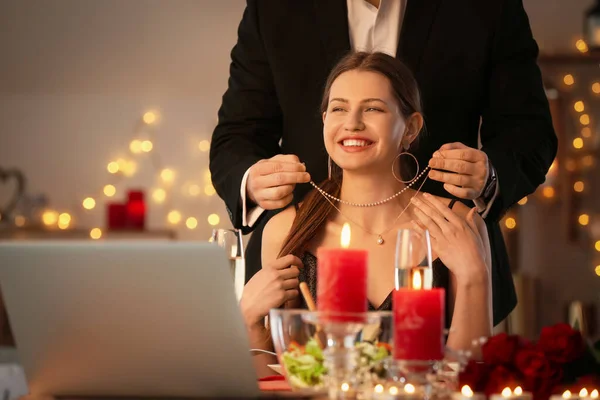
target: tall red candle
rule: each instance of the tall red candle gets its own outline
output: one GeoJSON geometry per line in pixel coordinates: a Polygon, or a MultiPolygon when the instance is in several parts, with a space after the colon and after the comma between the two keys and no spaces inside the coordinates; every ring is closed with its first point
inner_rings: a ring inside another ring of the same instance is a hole
{"type": "Polygon", "coordinates": [[[141,191],[129,191],[128,194],[127,209],[127,213],[128,225],[130,228],[142,230],[145,228],[145,219],[146,207],[144,197],[144,193],[141,191]]]}
{"type": "MultiPolygon", "coordinates": [[[[318,264],[317,273],[317,306],[319,311],[332,312],[363,313],[367,311],[367,264],[368,252],[364,250],[341,248],[318,248],[317,253],[318,264]]],[[[349,243],[349,226],[345,225],[344,229],[347,233],[347,239],[342,234],[342,246],[347,247],[349,243]]]]}
{"type": "Polygon", "coordinates": [[[423,288],[402,288],[394,290],[393,299],[394,339],[393,358],[400,360],[441,360],[444,356],[444,345],[443,332],[444,326],[445,292],[443,288],[424,289],[423,288]]]}

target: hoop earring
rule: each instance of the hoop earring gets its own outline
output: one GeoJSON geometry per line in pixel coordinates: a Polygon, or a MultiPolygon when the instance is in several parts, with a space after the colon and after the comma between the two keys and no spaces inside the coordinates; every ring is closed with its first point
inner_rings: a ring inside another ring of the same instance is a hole
{"type": "Polygon", "coordinates": [[[417,177],[418,177],[420,168],[419,163],[416,157],[409,152],[408,151],[404,151],[399,154],[398,155],[394,160],[392,164],[392,173],[395,179],[399,182],[405,184],[410,184],[414,182],[417,177]],[[404,181],[398,178],[395,173],[395,169],[394,167],[396,163],[396,161],[403,155],[407,155],[413,158],[417,166],[417,169],[415,175],[412,179],[408,181],[404,181]]]}

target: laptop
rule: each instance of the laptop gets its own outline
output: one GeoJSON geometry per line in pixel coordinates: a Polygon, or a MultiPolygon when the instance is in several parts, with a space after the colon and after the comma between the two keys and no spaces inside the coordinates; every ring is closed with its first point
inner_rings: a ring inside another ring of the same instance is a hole
{"type": "Polygon", "coordinates": [[[210,243],[155,242],[36,242],[0,243],[0,283],[17,346],[18,354],[28,382],[30,393],[34,395],[71,396],[252,397],[258,395],[258,387],[249,352],[249,342],[235,295],[233,282],[224,250],[210,243]]]}

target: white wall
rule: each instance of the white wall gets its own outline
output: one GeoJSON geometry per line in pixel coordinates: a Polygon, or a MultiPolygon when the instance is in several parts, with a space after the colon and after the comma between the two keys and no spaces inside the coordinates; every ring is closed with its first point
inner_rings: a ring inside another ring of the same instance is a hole
{"type": "MultiPolygon", "coordinates": [[[[79,226],[104,226],[104,206],[84,213],[79,203],[86,195],[99,196],[104,184],[112,182],[106,164],[117,157],[127,156],[134,125],[147,109],[159,110],[161,117],[154,149],[161,154],[165,164],[178,172],[171,204],[185,215],[197,217],[200,224],[196,231],[179,228],[181,237],[206,239],[211,234],[205,218],[214,211],[220,215],[222,227],[230,225],[222,204],[218,196],[193,198],[181,192],[185,183],[194,182],[204,188],[209,153],[200,152],[197,145],[200,140],[210,139],[222,93],[226,87],[230,51],[236,39],[238,25],[245,4],[244,0],[179,0],[175,1],[155,0],[124,1],[120,0],[65,0],[43,1],[26,0],[0,2],[0,156],[0,166],[17,167],[26,172],[30,193],[47,193],[54,209],[74,212],[79,226]]],[[[139,174],[116,185],[121,194],[129,187],[155,188],[156,179],[147,157],[140,157],[139,174]]],[[[153,227],[164,227],[167,206],[151,206],[148,223],[153,227]]]]}

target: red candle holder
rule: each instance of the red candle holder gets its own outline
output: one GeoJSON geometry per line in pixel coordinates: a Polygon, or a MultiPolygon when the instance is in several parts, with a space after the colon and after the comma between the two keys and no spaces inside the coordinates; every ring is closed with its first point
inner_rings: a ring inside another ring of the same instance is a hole
{"type": "Polygon", "coordinates": [[[107,203],[107,211],[108,221],[107,225],[109,230],[119,230],[127,228],[127,220],[128,222],[127,213],[127,208],[126,204],[116,203],[107,203]]]}

